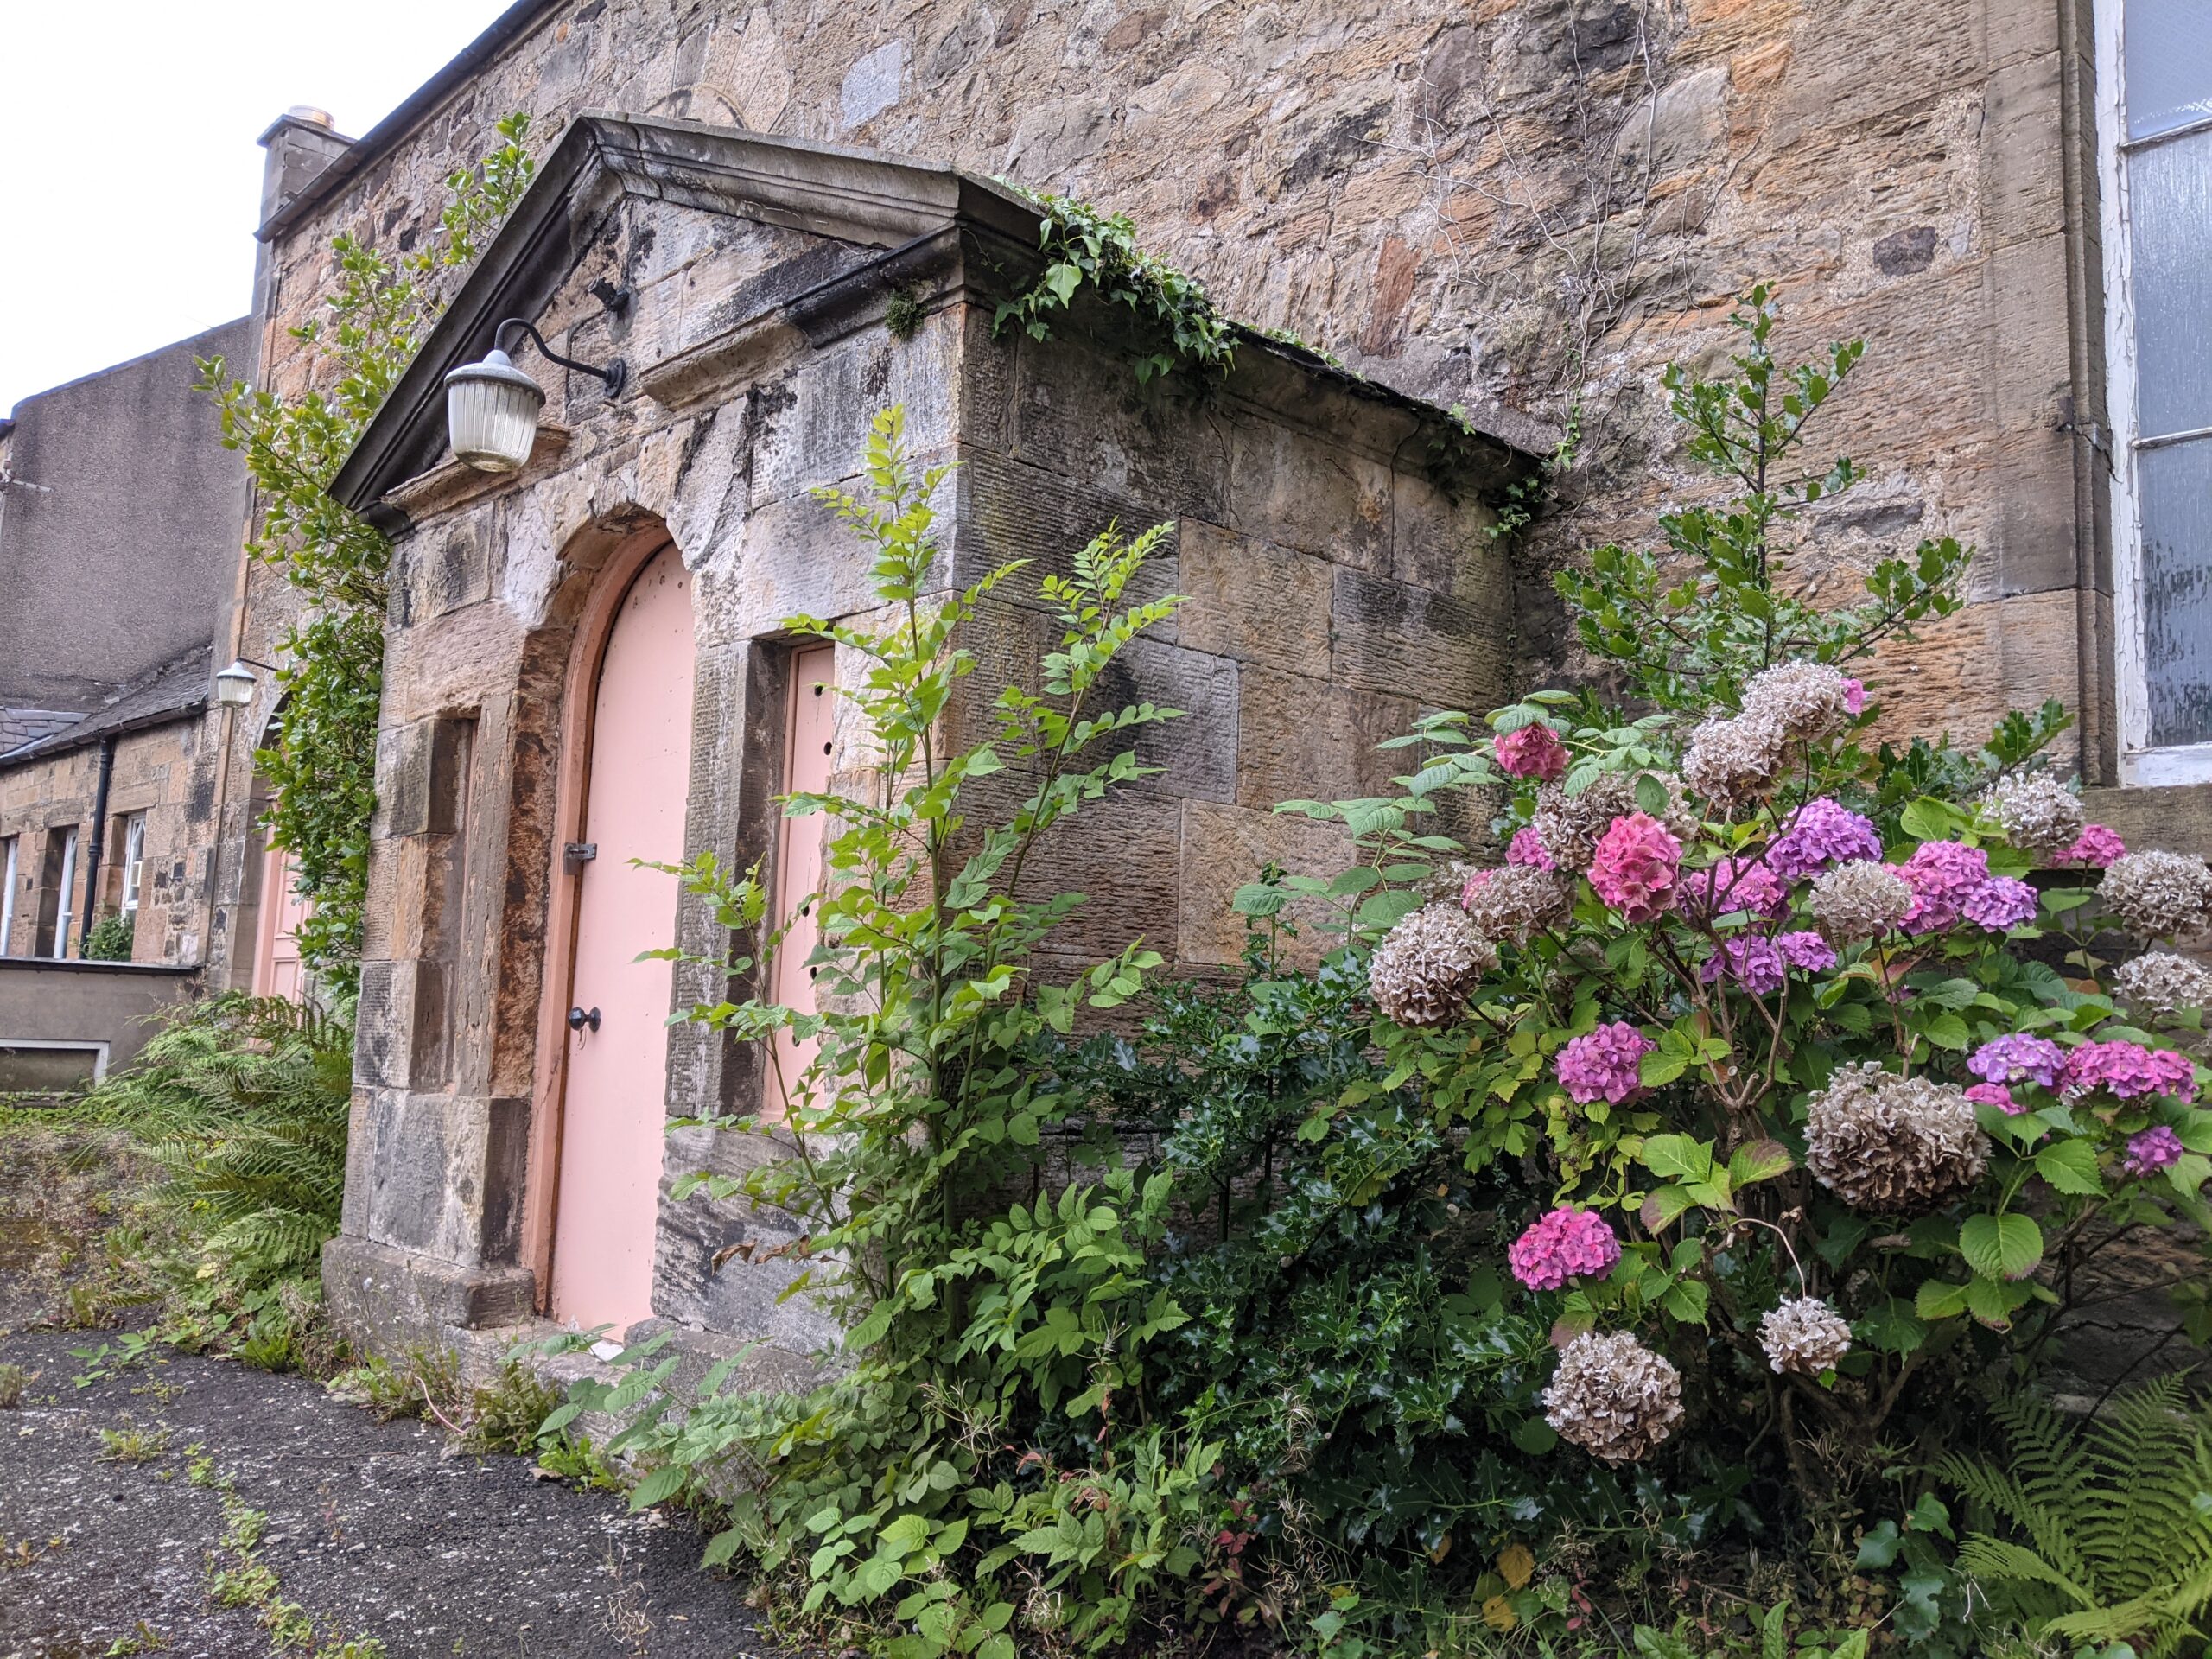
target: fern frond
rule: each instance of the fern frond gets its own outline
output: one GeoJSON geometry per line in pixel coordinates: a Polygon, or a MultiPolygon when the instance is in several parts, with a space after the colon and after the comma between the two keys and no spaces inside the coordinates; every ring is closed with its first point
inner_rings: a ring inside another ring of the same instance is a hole
{"type": "Polygon", "coordinates": [[[2059,1591],[2078,1608],[2094,1608],[2098,1601],[2091,1589],[2067,1575],[2031,1549],[1980,1533],[1970,1535],[1961,1545],[1955,1560],[1958,1569],[1979,1579],[2010,1583],[2042,1585],[2059,1591]]]}

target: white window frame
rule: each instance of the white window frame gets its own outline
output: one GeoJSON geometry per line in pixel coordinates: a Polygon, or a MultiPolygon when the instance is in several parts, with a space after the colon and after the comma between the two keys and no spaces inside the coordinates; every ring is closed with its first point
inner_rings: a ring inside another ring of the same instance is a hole
{"type": "MultiPolygon", "coordinates": [[[[2126,136],[2123,0],[2095,0],[2096,106],[2106,329],[2107,429],[2110,435],[2115,699],[2122,784],[2147,787],[2212,781],[2212,742],[2152,747],[2142,582],[2143,543],[2136,466],[2139,451],[2136,317],[2133,299],[2128,172],[2131,153],[2212,127],[2212,119],[2186,124],[2146,139],[2130,141],[2126,136]]],[[[2171,442],[2177,435],[2158,435],[2152,443],[2171,442]]]]}
{"type": "Polygon", "coordinates": [[[10,836],[5,839],[4,885],[0,887],[0,957],[9,956],[16,914],[16,889],[19,873],[19,858],[20,836],[10,836]]]}
{"type": "Polygon", "coordinates": [[[127,815],[124,820],[124,850],[119,912],[127,916],[134,916],[140,906],[143,881],[146,814],[142,810],[127,815]]]}
{"type": "Polygon", "coordinates": [[[52,956],[54,960],[67,959],[69,955],[69,936],[74,918],[73,904],[79,840],[79,827],[72,825],[64,830],[63,852],[59,883],[59,897],[52,956]]]}

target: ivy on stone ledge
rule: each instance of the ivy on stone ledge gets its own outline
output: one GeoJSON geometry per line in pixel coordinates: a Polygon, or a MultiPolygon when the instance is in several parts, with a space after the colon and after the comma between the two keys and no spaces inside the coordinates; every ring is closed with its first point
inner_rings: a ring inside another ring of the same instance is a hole
{"type": "Polygon", "coordinates": [[[1107,302],[1122,304],[1164,327],[1169,347],[1140,356],[1135,369],[1141,385],[1184,365],[1224,378],[1235,365],[1236,328],[1194,279],[1141,248],[1131,220],[1071,199],[1038,192],[1001,180],[1038,210],[1041,217],[1039,247],[1047,263],[1042,274],[1027,289],[996,307],[995,333],[1017,323],[1035,340],[1050,337],[1050,313],[1071,310],[1077,295],[1088,284],[1107,302]]]}

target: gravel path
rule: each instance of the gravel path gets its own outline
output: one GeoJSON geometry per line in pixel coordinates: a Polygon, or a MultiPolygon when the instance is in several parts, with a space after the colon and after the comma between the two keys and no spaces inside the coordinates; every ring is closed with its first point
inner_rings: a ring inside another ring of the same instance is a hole
{"type": "Polygon", "coordinates": [[[243,1508],[267,1516],[253,1559],[276,1575],[275,1601],[296,1605],[313,1621],[316,1647],[374,1637],[392,1659],[467,1655],[580,1659],[652,1654],[657,1659],[772,1659],[733,1580],[698,1567],[700,1541],[681,1516],[629,1514],[621,1497],[537,1478],[520,1459],[446,1456],[444,1437],[414,1422],[382,1423],[305,1380],[156,1350],[151,1362],[77,1388],[85,1363],[69,1350],[99,1345],[101,1334],[32,1332],[0,1336],[0,1358],[38,1372],[21,1408],[0,1411],[0,1659],[85,1659],[115,1652],[157,1652],[180,1659],[263,1659],[278,1649],[253,1607],[218,1607],[210,1599],[212,1573],[238,1562],[221,1540],[243,1508]],[[118,1461],[99,1431],[137,1432],[162,1448],[144,1462],[118,1461]]]}

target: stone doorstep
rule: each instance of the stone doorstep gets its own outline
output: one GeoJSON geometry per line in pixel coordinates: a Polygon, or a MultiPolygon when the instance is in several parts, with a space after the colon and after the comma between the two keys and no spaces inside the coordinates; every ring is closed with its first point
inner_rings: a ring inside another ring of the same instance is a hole
{"type": "MultiPolygon", "coordinates": [[[[341,1234],[324,1246],[323,1272],[326,1301],[334,1321],[358,1349],[391,1360],[417,1346],[454,1354],[463,1382],[476,1386],[494,1377],[518,1345],[540,1344],[561,1332],[563,1325],[534,1313],[534,1275],[526,1268],[467,1268],[341,1234]]],[[[677,1399],[691,1398],[709,1369],[734,1357],[730,1377],[736,1387],[757,1393],[798,1392],[825,1380],[830,1370],[812,1357],[792,1354],[768,1342],[653,1318],[632,1326],[627,1338],[633,1343],[668,1332],[664,1353],[678,1360],[667,1382],[677,1399]]],[[[613,1382],[618,1373],[588,1352],[524,1357],[540,1378],[563,1389],[580,1377],[613,1382]]],[[[587,1416],[578,1425],[594,1441],[603,1443],[619,1427],[612,1420],[587,1416]]]]}

